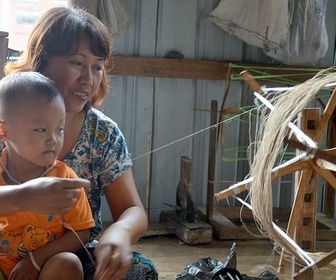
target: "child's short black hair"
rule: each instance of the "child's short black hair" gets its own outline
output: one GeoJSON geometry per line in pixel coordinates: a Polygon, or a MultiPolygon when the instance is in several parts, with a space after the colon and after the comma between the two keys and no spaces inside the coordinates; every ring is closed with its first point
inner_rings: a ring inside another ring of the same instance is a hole
{"type": "Polygon", "coordinates": [[[25,102],[23,101],[25,98],[34,99],[39,99],[44,98],[48,102],[55,99],[61,95],[58,89],[52,80],[39,73],[30,71],[32,72],[22,72],[10,74],[6,76],[0,80],[0,114],[2,117],[5,112],[10,112],[18,102],[25,102]]]}

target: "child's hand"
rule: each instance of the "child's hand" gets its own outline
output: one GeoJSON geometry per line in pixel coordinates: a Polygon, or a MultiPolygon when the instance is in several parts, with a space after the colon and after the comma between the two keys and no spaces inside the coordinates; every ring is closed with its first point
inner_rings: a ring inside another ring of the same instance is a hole
{"type": "Polygon", "coordinates": [[[10,274],[8,280],[19,280],[17,279],[24,280],[34,280],[38,279],[39,273],[39,272],[33,265],[28,255],[27,256],[19,261],[14,268],[10,274]]]}

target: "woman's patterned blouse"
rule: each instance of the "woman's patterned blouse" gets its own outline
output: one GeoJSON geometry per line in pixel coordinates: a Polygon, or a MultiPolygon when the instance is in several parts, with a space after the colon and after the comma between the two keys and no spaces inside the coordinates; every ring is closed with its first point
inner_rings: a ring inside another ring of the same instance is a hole
{"type": "Polygon", "coordinates": [[[104,193],[105,188],[109,186],[112,182],[124,173],[132,164],[131,156],[128,150],[124,136],[115,122],[96,109],[92,108],[88,110],[82,130],[76,144],[71,151],[65,158],[63,162],[72,168],[80,178],[90,179],[91,183],[91,188],[88,194],[88,198],[96,224],[91,230],[90,240],[97,238],[102,230],[102,223],[100,210],[101,208],[101,198],[104,193]]]}

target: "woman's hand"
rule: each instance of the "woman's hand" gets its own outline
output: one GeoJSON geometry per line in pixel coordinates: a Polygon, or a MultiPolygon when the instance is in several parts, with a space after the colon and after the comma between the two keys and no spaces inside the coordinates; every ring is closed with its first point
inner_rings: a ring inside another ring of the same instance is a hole
{"type": "Polygon", "coordinates": [[[103,233],[100,238],[94,253],[97,264],[95,276],[95,280],[119,280],[124,278],[128,273],[133,260],[132,244],[138,240],[147,229],[148,224],[147,217],[137,191],[133,177],[132,170],[129,168],[124,174],[114,181],[105,190],[105,196],[111,212],[114,222],[103,233]]]}
{"type": "Polygon", "coordinates": [[[24,203],[26,210],[51,214],[60,214],[68,212],[72,207],[77,200],[80,195],[80,188],[89,188],[90,183],[88,180],[80,179],[65,179],[59,178],[43,177],[45,178],[40,178],[29,181],[22,185],[27,187],[28,196],[24,203]]]}
{"type": "Polygon", "coordinates": [[[94,253],[96,260],[97,266],[94,280],[118,280],[123,279],[128,274],[130,267],[132,263],[133,255],[131,248],[131,243],[129,239],[129,233],[126,232],[119,228],[114,223],[109,229],[104,232],[100,238],[96,248],[95,247],[94,253]]]}
{"type": "Polygon", "coordinates": [[[21,185],[15,186],[2,187],[0,190],[0,214],[8,213],[18,211],[30,211],[51,214],[62,214],[68,212],[77,200],[80,194],[80,188],[89,188],[89,181],[82,179],[66,179],[51,177],[44,177],[31,180],[26,182],[21,185]]]}

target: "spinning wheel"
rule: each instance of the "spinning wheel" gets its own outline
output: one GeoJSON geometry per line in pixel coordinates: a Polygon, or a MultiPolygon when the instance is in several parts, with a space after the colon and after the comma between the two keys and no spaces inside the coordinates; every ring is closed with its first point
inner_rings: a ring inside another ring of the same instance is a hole
{"type": "MultiPolygon", "coordinates": [[[[313,196],[308,194],[315,190],[309,190],[312,178],[319,175],[336,190],[336,179],[332,171],[336,171],[336,148],[328,149],[320,149],[322,141],[336,107],[336,88],[332,92],[330,98],[321,115],[316,119],[314,128],[309,135],[292,123],[305,109],[308,104],[323,87],[335,88],[336,84],[330,84],[336,81],[336,73],[323,71],[311,79],[299,85],[292,88],[278,98],[273,105],[266,99],[259,85],[247,71],[241,73],[256,95],[271,111],[265,125],[263,133],[251,170],[251,177],[215,194],[215,199],[219,201],[247,190],[250,192],[251,203],[250,207],[260,230],[264,233],[282,248],[279,271],[284,267],[283,261],[284,253],[294,257],[297,267],[293,274],[293,279],[313,279],[315,270],[331,264],[336,257],[336,250],[321,257],[316,261],[314,255],[304,251],[297,227],[304,212],[302,205],[306,202],[312,202],[314,215],[307,221],[315,227],[316,217],[316,202],[313,196]],[[296,193],[286,233],[277,226],[272,220],[272,199],[266,196],[271,189],[271,181],[275,179],[289,174],[297,171],[296,193]],[[301,153],[292,159],[280,165],[274,167],[275,159],[284,143],[295,148],[301,153]],[[300,245],[295,242],[294,238],[299,241],[300,245]]],[[[316,246],[312,246],[314,251],[316,246]]]]}

